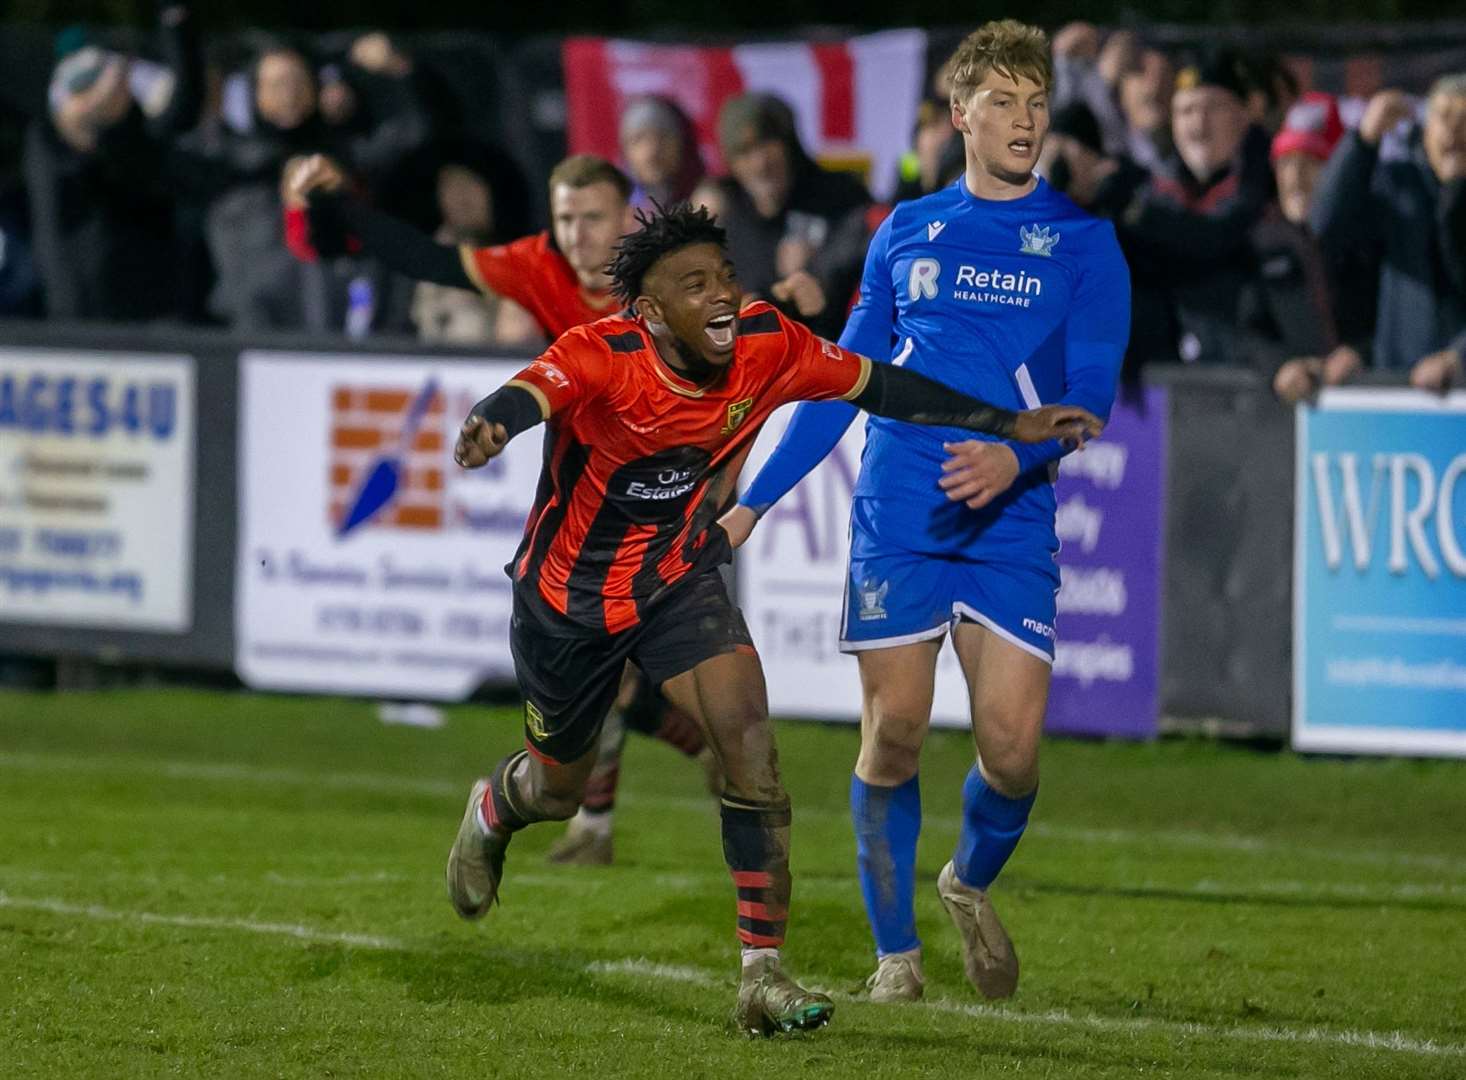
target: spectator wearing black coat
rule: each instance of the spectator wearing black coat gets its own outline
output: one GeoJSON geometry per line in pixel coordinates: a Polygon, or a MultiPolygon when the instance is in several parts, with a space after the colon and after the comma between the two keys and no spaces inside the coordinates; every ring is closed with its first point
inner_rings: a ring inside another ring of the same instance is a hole
{"type": "Polygon", "coordinates": [[[135,149],[154,140],[169,140],[196,123],[202,103],[203,70],[193,18],[183,4],[160,4],[158,36],[164,66],[146,65],[68,32],[58,38],[59,59],[49,93],[49,117],[33,123],[27,133],[23,165],[29,197],[32,251],[43,286],[45,313],[54,318],[142,321],[178,316],[184,307],[176,234],[176,192],[153,172],[136,170],[135,149]]]}
{"type": "Polygon", "coordinates": [[[854,176],[821,168],[808,156],[797,135],[792,110],[781,100],[768,94],[747,94],[727,101],[719,116],[719,142],[732,179],[722,182],[720,224],[727,230],[729,253],[747,293],[764,297],[826,337],[837,337],[843,326],[848,298],[859,279],[860,263],[824,264],[819,255],[834,232],[861,232],[870,195],[854,176]]]}
{"type": "Polygon", "coordinates": [[[1251,234],[1273,200],[1273,180],[1268,158],[1269,139],[1261,129],[1250,126],[1244,102],[1248,92],[1245,67],[1233,53],[1221,52],[1179,72],[1172,104],[1172,133],[1176,150],[1153,174],[1122,160],[1096,183],[1089,209],[1113,219],[1133,275],[1132,335],[1127,368],[1158,361],[1218,364],[1249,362],[1240,317],[1245,293],[1255,279],[1257,266],[1251,234]]]}
{"type": "Polygon", "coordinates": [[[1423,128],[1410,139],[1410,153],[1404,160],[1380,160],[1380,139],[1413,113],[1409,99],[1398,90],[1385,90],[1371,99],[1357,131],[1346,136],[1323,174],[1311,220],[1325,248],[1360,248],[1369,254],[1379,287],[1373,361],[1375,368],[1411,370],[1412,383],[1441,391],[1462,378],[1462,359],[1466,352],[1466,73],[1439,79],[1428,96],[1423,128]]]}

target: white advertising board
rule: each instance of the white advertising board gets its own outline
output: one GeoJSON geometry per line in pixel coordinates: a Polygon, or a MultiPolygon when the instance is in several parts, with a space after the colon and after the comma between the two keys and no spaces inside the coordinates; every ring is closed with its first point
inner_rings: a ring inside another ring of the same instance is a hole
{"type": "Polygon", "coordinates": [[[462,699],[484,680],[512,677],[509,648],[510,582],[503,569],[513,556],[534,496],[541,456],[540,439],[533,433],[516,440],[500,458],[481,470],[463,471],[451,462],[453,440],[468,409],[522,367],[523,361],[475,362],[249,352],[240,361],[239,540],[236,598],[236,668],[251,687],[441,700],[462,699]]]}
{"type": "Polygon", "coordinates": [[[192,357],[80,350],[0,348],[0,621],[175,632],[186,632],[192,624],[192,556],[195,432],[195,371],[192,357]]]}

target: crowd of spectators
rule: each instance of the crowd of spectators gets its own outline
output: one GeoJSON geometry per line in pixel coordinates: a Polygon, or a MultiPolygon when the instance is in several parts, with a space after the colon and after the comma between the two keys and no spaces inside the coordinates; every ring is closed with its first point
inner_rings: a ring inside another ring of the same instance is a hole
{"type": "MultiPolygon", "coordinates": [[[[692,122],[670,98],[643,95],[628,102],[619,121],[620,162],[570,162],[549,180],[550,229],[530,238],[528,182],[508,153],[467,137],[436,108],[432,69],[383,33],[365,33],[331,56],[287,40],[260,41],[246,59],[206,49],[187,5],[160,0],[156,61],[120,55],[72,30],[59,36],[46,116],[29,121],[0,112],[0,315],[210,324],[242,330],[415,334],[426,340],[530,348],[553,336],[560,322],[512,287],[516,252],[557,251],[579,283],[586,312],[610,303],[601,271],[615,237],[636,211],[689,199],[718,214],[744,285],[827,336],[838,335],[859,277],[868,238],[886,212],[855,173],[821,166],[801,143],[792,109],[773,94],[747,93],[724,104],[716,133],[727,176],[708,174],[692,122]]],[[[1282,61],[1223,48],[1172,56],[1135,33],[1072,23],[1054,34],[1055,82],[1041,173],[1083,207],[1113,221],[1131,269],[1134,300],[1128,373],[1150,364],[1232,365],[1258,370],[1289,403],[1373,369],[1408,371],[1414,384],[1440,391],[1466,382],[1466,75],[1441,77],[1421,99],[1388,88],[1351,109],[1352,127],[1334,96],[1306,90],[1282,61]]],[[[943,88],[936,82],[919,109],[893,199],[917,198],[955,180],[965,164],[943,88]]]]}

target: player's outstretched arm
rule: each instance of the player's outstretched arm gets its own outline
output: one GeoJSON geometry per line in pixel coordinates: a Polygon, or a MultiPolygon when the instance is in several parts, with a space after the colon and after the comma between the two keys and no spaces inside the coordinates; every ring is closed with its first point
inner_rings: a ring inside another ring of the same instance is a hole
{"type": "Polygon", "coordinates": [[[353,237],[364,251],[398,273],[411,278],[464,289],[476,289],[463,264],[458,247],[439,243],[407,224],[371,208],[346,195],[347,177],[342,166],[327,156],[318,154],[294,160],[286,166],[283,186],[286,204],[305,207],[313,247],[321,254],[338,254],[346,249],[346,237],[353,237]]]}
{"type": "Polygon", "coordinates": [[[1077,405],[1053,405],[1018,413],[972,398],[918,373],[891,365],[870,363],[866,384],[848,400],[870,413],[897,420],[931,426],[951,426],[1026,443],[1041,443],[1052,439],[1071,440],[1079,444],[1100,434],[1104,426],[1097,416],[1077,405]]]}
{"type": "Polygon", "coordinates": [[[459,248],[455,245],[441,244],[408,224],[354,200],[342,197],[316,196],[310,202],[309,215],[314,229],[322,214],[337,214],[346,231],[358,239],[364,252],[380,261],[395,272],[416,280],[476,291],[476,286],[465,270],[459,248]]]}
{"type": "Polygon", "coordinates": [[[546,404],[530,385],[511,381],[475,405],[462,426],[455,446],[454,461],[463,468],[479,468],[499,454],[514,436],[547,419],[546,404]]]}

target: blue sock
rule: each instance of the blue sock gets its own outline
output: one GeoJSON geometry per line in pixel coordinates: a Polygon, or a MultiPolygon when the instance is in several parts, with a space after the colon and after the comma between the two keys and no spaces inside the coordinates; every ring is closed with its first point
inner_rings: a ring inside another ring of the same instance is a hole
{"type": "Polygon", "coordinates": [[[850,798],[857,850],[860,885],[879,956],[916,949],[920,943],[916,933],[914,909],[914,870],[921,815],[919,782],[917,776],[895,787],[868,784],[852,775],[850,798]]]}
{"type": "Polygon", "coordinates": [[[953,861],[957,879],[967,885],[985,890],[990,886],[1013,853],[1026,827],[1037,791],[1017,799],[1007,797],[990,786],[975,765],[969,773],[963,787],[963,823],[953,861]]]}

